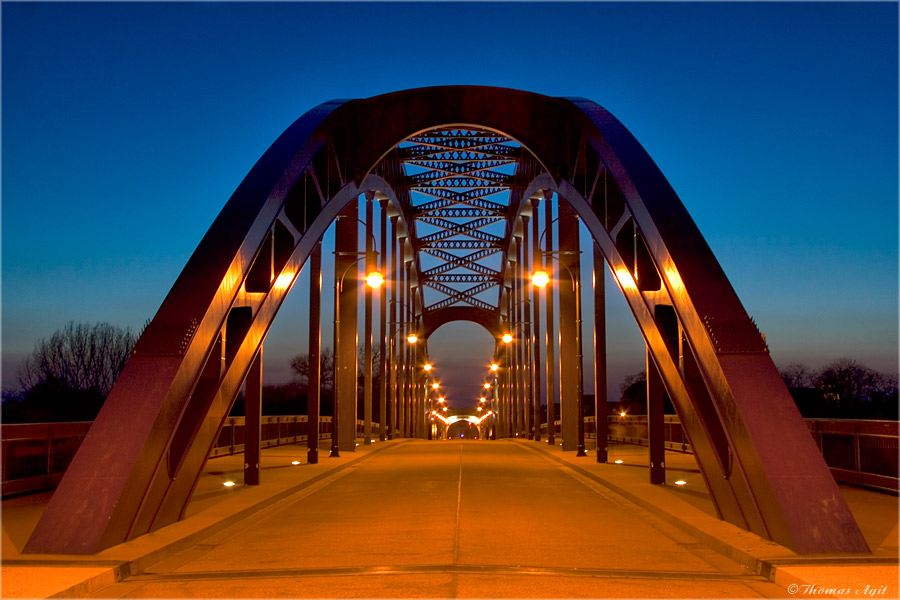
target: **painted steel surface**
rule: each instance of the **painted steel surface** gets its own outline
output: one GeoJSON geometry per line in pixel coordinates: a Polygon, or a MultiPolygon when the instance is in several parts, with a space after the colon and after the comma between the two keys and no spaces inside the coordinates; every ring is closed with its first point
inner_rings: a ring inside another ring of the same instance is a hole
{"type": "MultiPolygon", "coordinates": [[[[215,438],[278,310],[315,245],[340,212],[367,192],[387,204],[409,246],[407,283],[417,283],[411,317],[420,324],[429,320],[420,281],[489,314],[501,305],[483,301],[480,288],[454,292],[440,286],[498,283],[497,271],[477,266],[479,257],[456,258],[471,274],[456,281],[445,271],[422,270],[419,253],[429,244],[454,240],[416,235],[417,218],[469,239],[460,246],[475,248],[483,241],[500,250],[505,265],[512,237],[537,207],[529,200],[557,197],[574,209],[599,247],[632,310],[667,391],[679,413],[720,514],[726,520],[803,553],[869,551],[774,366],[764,342],[687,211],[644,149],[612,115],[589,100],[556,98],[515,90],[469,86],[449,86],[402,91],[366,99],[328,102],[312,110],[288,128],[256,164],[217,217],[145,332],[27,545],[28,552],[90,554],[179,520],[215,438]],[[436,206],[425,216],[409,198],[415,187],[427,184],[432,176],[410,177],[403,148],[419,147],[450,131],[491,135],[492,160],[505,153],[518,157],[513,174],[483,164],[465,173],[507,186],[510,195],[503,210],[478,198],[478,206],[436,206]],[[506,226],[502,236],[479,233],[479,224],[455,225],[451,218],[498,220],[506,226]]],[[[470,314],[471,321],[494,324],[492,316],[470,314]]]]}

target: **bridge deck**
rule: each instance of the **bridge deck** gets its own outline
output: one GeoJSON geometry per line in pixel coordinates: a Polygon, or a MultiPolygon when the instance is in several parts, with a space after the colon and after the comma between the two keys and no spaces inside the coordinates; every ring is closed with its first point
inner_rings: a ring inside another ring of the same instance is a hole
{"type": "Polygon", "coordinates": [[[897,497],[843,488],[874,553],[871,557],[797,557],[784,548],[761,540],[717,519],[691,455],[668,454],[669,480],[685,479],[687,486],[649,486],[644,464],[646,448],[615,446],[610,460],[623,459],[623,465],[603,465],[535,442],[512,440],[495,442],[387,442],[314,465],[289,465],[304,450],[300,446],[265,450],[261,486],[225,489],[221,483],[233,476],[239,484],[242,456],[210,460],[185,521],[91,557],[21,556],[19,552],[48,494],[3,501],[3,597],[44,597],[61,592],[68,596],[138,597],[783,597],[790,583],[877,589],[889,585],[879,597],[897,596],[897,497]]]}

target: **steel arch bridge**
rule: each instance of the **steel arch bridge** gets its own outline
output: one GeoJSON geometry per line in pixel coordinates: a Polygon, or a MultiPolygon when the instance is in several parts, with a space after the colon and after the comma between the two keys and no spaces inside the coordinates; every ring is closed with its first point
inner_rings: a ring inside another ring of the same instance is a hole
{"type": "MultiPolygon", "coordinates": [[[[497,334],[520,322],[530,305],[529,268],[558,263],[560,334],[576,334],[577,344],[560,348],[560,365],[581,364],[580,315],[571,282],[578,279],[578,220],[584,225],[630,307],[648,348],[648,380],[675,405],[721,518],[802,553],[869,551],[775,367],[765,344],[686,209],[647,153],[619,121],[595,102],[490,87],[450,86],[408,90],[364,99],[326,102],[300,117],[272,145],[250,171],[211,226],[145,331],[26,547],[29,552],[87,554],[137,537],[180,519],[218,432],[244,380],[258,381],[263,339],[306,262],[319,282],[320,240],[337,219],[335,274],[354,275],[361,255],[372,261],[374,247],[357,247],[356,203],[365,200],[371,227],[371,203],[379,202],[392,230],[381,224],[381,270],[389,272],[391,323],[416,329],[424,338],[449,321],[470,320],[497,334]],[[538,206],[558,201],[558,250],[553,250],[553,227],[547,228],[546,253],[538,247],[538,206]]],[[[421,356],[394,343],[395,329],[388,340],[391,362],[388,397],[396,400],[410,435],[422,434],[426,412],[409,369],[421,356]]],[[[504,357],[519,367],[507,373],[507,406],[513,409],[543,384],[521,368],[541,337],[526,326],[525,341],[504,357]]],[[[356,292],[338,285],[336,339],[357,339],[356,292]]],[[[579,369],[575,380],[562,376],[563,441],[571,445],[572,398],[581,396],[579,369]]],[[[343,344],[335,382],[355,381],[356,344],[343,344]]],[[[355,384],[335,391],[338,415],[354,400],[355,384]]],[[[309,299],[318,315],[318,289],[309,299]]]]}

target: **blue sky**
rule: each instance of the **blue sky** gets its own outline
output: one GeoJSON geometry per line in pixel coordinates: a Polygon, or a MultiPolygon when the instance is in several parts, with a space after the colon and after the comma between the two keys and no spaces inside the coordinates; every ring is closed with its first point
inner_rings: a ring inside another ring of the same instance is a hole
{"type": "MultiPolygon", "coordinates": [[[[70,321],[107,321],[137,330],[152,316],[213,218],[261,154],[293,120],[325,100],[368,96],[425,85],[480,84],[592,99],[614,113],[648,150],[694,217],[746,307],[767,336],[776,364],[799,361],[815,368],[838,356],[852,356],[880,370],[897,371],[898,150],[897,3],[396,3],[2,3],[2,319],[3,387],[14,385],[15,367],[37,342],[70,321]]],[[[611,360],[611,387],[644,365],[635,326],[618,299],[610,299],[610,345],[620,349],[611,360]]],[[[297,289],[275,325],[266,359],[271,380],[287,378],[286,357],[303,350],[292,341],[303,326],[302,290],[297,289]]],[[[491,338],[465,326],[431,339],[430,350],[449,366],[462,360],[458,342],[483,344],[488,360],[491,338]]]]}

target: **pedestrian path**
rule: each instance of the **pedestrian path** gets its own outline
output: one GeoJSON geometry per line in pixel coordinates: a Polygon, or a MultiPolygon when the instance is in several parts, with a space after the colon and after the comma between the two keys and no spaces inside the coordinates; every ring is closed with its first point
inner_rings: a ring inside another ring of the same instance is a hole
{"type": "Polygon", "coordinates": [[[817,588],[869,590],[868,597],[897,597],[897,497],[842,487],[874,554],[870,556],[801,557],[719,520],[691,455],[668,453],[667,486],[649,486],[645,447],[612,446],[609,464],[597,464],[591,451],[587,458],[527,439],[491,441],[382,441],[307,466],[304,446],[284,446],[263,450],[261,486],[241,486],[242,455],[209,460],[184,521],[90,557],[20,555],[20,551],[50,494],[41,494],[3,501],[3,597],[107,597],[113,590],[118,596],[193,597],[198,585],[202,597],[260,596],[264,585],[274,585],[268,595],[298,597],[460,597],[480,591],[479,597],[589,597],[623,597],[635,580],[650,582],[642,588],[649,596],[702,597],[789,596],[790,585],[798,586],[797,597],[822,597],[817,588]],[[241,538],[243,530],[269,532],[256,541],[241,538]]]}

